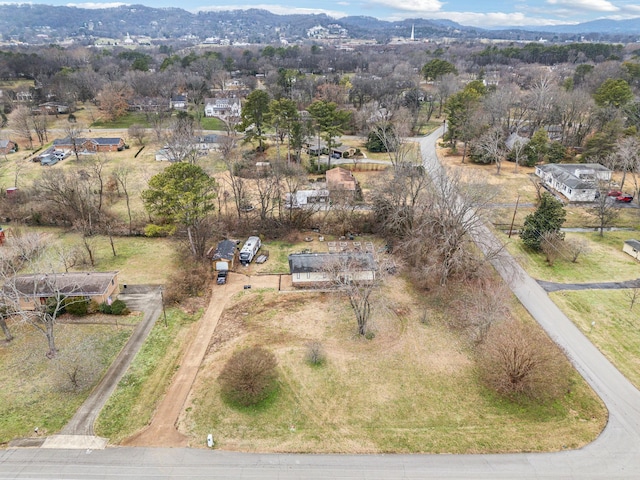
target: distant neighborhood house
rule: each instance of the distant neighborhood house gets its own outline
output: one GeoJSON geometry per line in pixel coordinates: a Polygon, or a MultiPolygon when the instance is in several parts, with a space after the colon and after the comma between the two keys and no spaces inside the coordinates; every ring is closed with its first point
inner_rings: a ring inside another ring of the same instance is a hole
{"type": "Polygon", "coordinates": [[[205,103],[204,112],[206,117],[217,117],[224,120],[235,117],[238,118],[241,116],[241,102],[239,98],[231,97],[223,97],[219,98],[209,98],[205,99],[205,103]]]}
{"type": "Polygon", "coordinates": [[[54,102],[47,102],[39,105],[33,108],[31,112],[36,113],[50,115],[66,114],[70,112],[69,106],[65,104],[54,102]]]}
{"type": "Polygon", "coordinates": [[[323,204],[328,205],[329,201],[330,193],[326,188],[319,188],[317,189],[304,189],[298,190],[292,193],[286,193],[285,198],[285,207],[291,209],[311,207],[318,204],[323,204]]]}
{"type": "Polygon", "coordinates": [[[62,296],[76,298],[80,297],[100,303],[110,303],[119,292],[118,277],[118,271],[110,272],[84,272],[41,274],[28,274],[15,276],[12,281],[4,286],[3,293],[11,298],[17,300],[21,309],[28,310],[34,310],[40,305],[44,305],[49,298],[62,296]]]}
{"type": "Polygon", "coordinates": [[[182,110],[186,109],[188,104],[188,100],[186,95],[175,95],[170,98],[169,107],[171,109],[175,109],[182,110]]]}
{"type": "Polygon", "coordinates": [[[546,186],[566,197],[570,202],[593,202],[597,197],[599,193],[598,182],[603,181],[610,181],[612,172],[609,169],[599,164],[592,163],[590,164],[549,164],[536,166],[535,174],[542,179],[546,186]]]}
{"type": "Polygon", "coordinates": [[[57,139],[53,141],[53,148],[61,150],[68,150],[80,153],[92,153],[103,152],[120,151],[125,148],[125,143],[124,139],[118,137],[84,138],[74,138],[67,137],[62,139],[57,139]]]}
{"type": "Polygon", "coordinates": [[[358,183],[351,171],[340,167],[336,167],[326,172],[326,176],[327,186],[330,191],[339,190],[356,192],[358,185],[358,183]]]}
{"type": "Polygon", "coordinates": [[[0,154],[4,155],[15,152],[19,149],[16,143],[10,140],[0,140],[0,154]]]}
{"type": "Polygon", "coordinates": [[[292,277],[292,284],[296,287],[307,287],[320,286],[331,282],[331,275],[339,274],[347,276],[351,281],[366,282],[372,282],[376,275],[376,263],[371,253],[361,253],[343,252],[341,253],[310,253],[290,254],[288,258],[290,272],[292,277]]]}

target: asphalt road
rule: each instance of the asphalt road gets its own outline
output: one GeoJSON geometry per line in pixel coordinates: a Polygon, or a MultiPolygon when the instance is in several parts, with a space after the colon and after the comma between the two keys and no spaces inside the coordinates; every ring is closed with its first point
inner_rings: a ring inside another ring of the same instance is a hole
{"type": "MultiPolygon", "coordinates": [[[[115,448],[95,451],[81,450],[8,449],[0,452],[0,479],[111,479],[115,478],[156,479],[328,479],[582,479],[640,479],[640,392],[609,362],[550,300],[540,285],[523,271],[506,251],[502,251],[493,263],[523,304],[555,341],[564,348],[572,362],[609,408],[609,422],[597,441],[580,450],[549,453],[535,453],[488,455],[267,455],[191,449],[115,448]]],[[[434,145],[440,132],[420,140],[426,164],[431,168],[437,168],[434,145]]],[[[486,227],[473,233],[483,246],[495,247],[497,240],[486,227]]]]}

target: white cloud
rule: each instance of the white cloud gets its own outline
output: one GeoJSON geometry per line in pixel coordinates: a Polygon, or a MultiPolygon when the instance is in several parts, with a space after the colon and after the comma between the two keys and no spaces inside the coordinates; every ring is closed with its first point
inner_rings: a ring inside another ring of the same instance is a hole
{"type": "Polygon", "coordinates": [[[331,10],[319,8],[308,8],[287,6],[268,4],[255,4],[253,5],[230,5],[214,6],[198,7],[193,11],[226,11],[237,10],[260,9],[266,10],[279,15],[302,14],[325,14],[334,18],[339,18],[347,16],[348,13],[331,10]]]}
{"type": "Polygon", "coordinates": [[[547,0],[547,3],[551,5],[556,5],[562,7],[567,7],[572,9],[576,9],[600,12],[613,12],[618,11],[621,9],[607,0],[547,0]]]}
{"type": "Polygon", "coordinates": [[[371,3],[373,3],[401,10],[416,12],[439,12],[444,4],[438,0],[371,0],[371,3]]]}
{"type": "MultiPolygon", "coordinates": [[[[539,26],[571,23],[571,22],[555,20],[548,18],[529,17],[522,13],[501,13],[497,12],[493,13],[461,12],[435,12],[428,15],[428,19],[445,19],[453,21],[463,25],[484,28],[489,28],[519,26],[539,26]]],[[[395,15],[388,20],[402,20],[408,18],[415,18],[415,14],[407,13],[408,14],[395,15]]]]}

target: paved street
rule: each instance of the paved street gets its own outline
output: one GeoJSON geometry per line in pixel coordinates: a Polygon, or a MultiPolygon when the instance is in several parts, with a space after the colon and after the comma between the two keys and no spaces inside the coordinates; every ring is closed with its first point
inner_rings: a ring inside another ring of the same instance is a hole
{"type": "MultiPolygon", "coordinates": [[[[532,453],[497,455],[263,455],[194,449],[114,448],[94,451],[84,450],[11,449],[0,451],[0,479],[110,479],[114,478],[159,479],[346,479],[629,479],[640,478],[640,392],[623,377],[553,303],[539,284],[525,273],[506,251],[502,252],[493,263],[523,304],[549,334],[565,351],[576,367],[606,404],[609,410],[609,421],[604,431],[596,441],[581,450],[550,453],[532,453]]],[[[441,130],[420,140],[426,166],[430,169],[439,168],[434,147],[441,130]]],[[[475,231],[475,236],[485,248],[496,247],[497,240],[487,227],[475,231]]]]}

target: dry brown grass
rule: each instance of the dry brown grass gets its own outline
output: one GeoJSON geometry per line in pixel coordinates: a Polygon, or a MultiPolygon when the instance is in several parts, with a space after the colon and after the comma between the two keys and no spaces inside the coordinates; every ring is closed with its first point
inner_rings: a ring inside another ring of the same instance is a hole
{"type": "Polygon", "coordinates": [[[192,445],[201,445],[207,433],[212,433],[219,447],[231,450],[271,452],[330,452],[353,453],[391,452],[424,452],[455,453],[560,450],[564,446],[577,447],[593,440],[604,424],[606,412],[581,379],[576,378],[572,394],[553,406],[515,405],[496,398],[478,384],[474,365],[466,344],[444,326],[447,305],[430,304],[419,296],[407,292],[407,284],[400,278],[391,278],[383,296],[377,300],[373,323],[376,336],[371,342],[358,337],[352,312],[346,303],[329,294],[311,292],[279,294],[272,291],[245,291],[237,296],[221,318],[191,395],[188,407],[180,422],[180,429],[190,437],[192,445]],[[279,392],[257,408],[233,409],[221,400],[217,378],[226,360],[238,349],[255,345],[263,345],[277,355],[280,375],[279,392]],[[320,340],[326,354],[326,362],[317,368],[305,362],[307,343],[320,340]],[[425,310],[428,324],[421,323],[425,310]]]}

